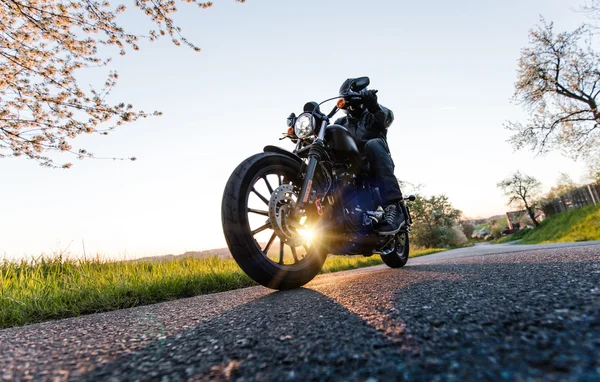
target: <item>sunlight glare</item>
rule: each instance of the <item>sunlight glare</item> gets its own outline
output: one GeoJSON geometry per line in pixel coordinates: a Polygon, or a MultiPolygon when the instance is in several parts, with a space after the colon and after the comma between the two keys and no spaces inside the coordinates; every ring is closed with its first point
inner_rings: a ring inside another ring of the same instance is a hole
{"type": "Polygon", "coordinates": [[[302,230],[298,230],[298,233],[308,241],[311,242],[314,236],[314,231],[313,231],[309,229],[300,229],[302,230]]]}

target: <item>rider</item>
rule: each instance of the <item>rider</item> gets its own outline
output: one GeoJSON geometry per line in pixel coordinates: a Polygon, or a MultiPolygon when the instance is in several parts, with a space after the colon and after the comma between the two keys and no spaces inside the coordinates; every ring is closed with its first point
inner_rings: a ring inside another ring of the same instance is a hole
{"type": "MultiPolygon", "coordinates": [[[[394,174],[394,165],[387,142],[387,128],[393,121],[394,117],[392,111],[378,104],[377,91],[364,89],[360,91],[362,103],[358,105],[349,104],[342,109],[347,115],[339,119],[335,123],[346,127],[353,137],[360,151],[365,156],[370,168],[369,170],[381,192],[382,200],[385,206],[383,220],[379,223],[378,230],[381,235],[391,235],[397,233],[405,224],[405,218],[400,203],[403,198],[398,182],[394,174]]],[[[354,79],[349,77],[342,85],[339,92],[341,96],[345,95],[352,86],[354,79]]]]}

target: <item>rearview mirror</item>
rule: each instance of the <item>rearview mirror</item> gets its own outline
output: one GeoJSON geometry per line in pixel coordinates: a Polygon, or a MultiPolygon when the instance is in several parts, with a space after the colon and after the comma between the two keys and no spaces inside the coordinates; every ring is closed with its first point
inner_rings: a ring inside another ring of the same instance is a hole
{"type": "Polygon", "coordinates": [[[370,84],[370,80],[369,77],[359,77],[354,80],[351,86],[351,90],[357,92],[358,92],[366,88],[370,84]]]}
{"type": "Polygon", "coordinates": [[[288,116],[287,121],[287,126],[291,128],[292,127],[293,127],[295,123],[296,117],[295,113],[292,113],[288,116]]]}
{"type": "Polygon", "coordinates": [[[412,202],[416,200],[416,199],[415,195],[409,195],[407,199],[406,197],[406,199],[412,202]]]}

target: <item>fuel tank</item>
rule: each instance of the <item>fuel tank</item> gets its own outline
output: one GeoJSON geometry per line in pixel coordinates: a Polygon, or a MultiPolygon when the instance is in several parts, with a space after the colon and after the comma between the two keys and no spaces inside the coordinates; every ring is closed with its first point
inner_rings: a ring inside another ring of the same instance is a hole
{"type": "Polygon", "coordinates": [[[355,171],[358,171],[362,165],[363,161],[362,156],[354,140],[348,130],[344,126],[334,124],[327,127],[325,138],[327,145],[330,149],[334,160],[337,162],[343,162],[350,163],[355,171]]]}

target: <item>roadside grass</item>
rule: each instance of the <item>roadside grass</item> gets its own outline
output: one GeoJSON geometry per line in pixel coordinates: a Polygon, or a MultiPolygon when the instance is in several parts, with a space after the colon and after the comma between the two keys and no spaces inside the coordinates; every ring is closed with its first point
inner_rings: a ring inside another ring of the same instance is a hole
{"type": "MultiPolygon", "coordinates": [[[[383,264],[383,262],[379,256],[366,257],[360,256],[330,256],[326,261],[320,273],[330,273],[359,268],[383,264]]],[[[411,249],[409,256],[411,258],[417,257],[440,252],[448,250],[444,248],[431,248],[427,249],[411,249]]]]}
{"type": "Polygon", "coordinates": [[[245,275],[233,260],[222,260],[216,257],[201,259],[190,258],[158,262],[110,262],[99,259],[87,260],[71,260],[58,256],[51,258],[41,258],[36,261],[4,262],[0,265],[0,328],[23,325],[42,321],[120,309],[250,286],[255,284],[249,277],[245,275]]]}
{"type": "Polygon", "coordinates": [[[595,240],[600,240],[600,205],[595,206],[588,206],[572,210],[548,217],[542,222],[538,228],[532,229],[527,228],[490,242],[494,244],[500,244],[510,242],[521,239],[520,244],[537,244],[567,242],[575,242],[595,240]]]}
{"type": "Polygon", "coordinates": [[[542,222],[539,227],[527,233],[522,239],[520,243],[525,244],[551,243],[564,242],[574,242],[596,240],[600,240],[600,205],[588,206],[568,211],[549,217],[542,222]]]}
{"type": "MultiPolygon", "coordinates": [[[[0,261],[0,329],[56,319],[127,308],[257,285],[239,267],[233,259],[222,259],[218,257],[177,259],[164,261],[143,261],[113,262],[100,259],[73,260],[60,255],[16,262],[0,261]]],[[[380,256],[366,257],[331,256],[327,260],[321,273],[329,273],[381,264],[380,256]]],[[[445,250],[441,249],[412,250],[411,258],[445,250]]]]}

